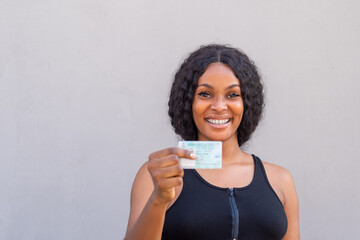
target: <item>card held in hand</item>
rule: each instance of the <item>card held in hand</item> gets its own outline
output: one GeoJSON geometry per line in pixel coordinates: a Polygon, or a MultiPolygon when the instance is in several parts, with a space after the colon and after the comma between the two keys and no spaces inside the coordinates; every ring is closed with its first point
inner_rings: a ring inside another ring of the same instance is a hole
{"type": "Polygon", "coordinates": [[[180,165],[185,169],[218,169],[222,168],[222,141],[179,141],[178,147],[181,148],[193,151],[198,158],[194,160],[190,160],[185,158],[180,158],[180,165]]]}

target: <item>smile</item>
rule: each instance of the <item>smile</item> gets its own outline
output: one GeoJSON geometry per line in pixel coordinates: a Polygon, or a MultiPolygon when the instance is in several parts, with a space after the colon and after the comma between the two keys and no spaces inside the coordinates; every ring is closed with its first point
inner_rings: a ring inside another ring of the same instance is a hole
{"type": "Polygon", "coordinates": [[[231,120],[229,119],[205,119],[206,121],[212,124],[218,125],[222,125],[227,123],[231,120]]]}

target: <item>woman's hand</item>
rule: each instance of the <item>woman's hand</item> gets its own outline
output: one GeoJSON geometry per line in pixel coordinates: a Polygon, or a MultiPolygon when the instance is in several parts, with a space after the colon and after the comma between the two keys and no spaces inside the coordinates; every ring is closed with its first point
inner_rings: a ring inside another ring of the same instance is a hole
{"type": "Polygon", "coordinates": [[[154,202],[160,204],[168,203],[175,198],[175,187],[181,185],[182,183],[184,172],[180,165],[179,160],[181,158],[196,159],[195,155],[192,151],[179,148],[168,148],[154,153],[149,155],[148,170],[152,178],[154,186],[154,190],[151,197],[153,197],[154,202]]]}
{"type": "Polygon", "coordinates": [[[139,170],[134,181],[131,194],[130,213],[126,237],[125,239],[161,239],[161,236],[166,212],[169,202],[175,198],[175,187],[181,185],[184,172],[179,163],[179,158],[195,159],[196,157],[191,151],[178,148],[169,148],[149,154],[149,161],[144,164],[139,170]]]}

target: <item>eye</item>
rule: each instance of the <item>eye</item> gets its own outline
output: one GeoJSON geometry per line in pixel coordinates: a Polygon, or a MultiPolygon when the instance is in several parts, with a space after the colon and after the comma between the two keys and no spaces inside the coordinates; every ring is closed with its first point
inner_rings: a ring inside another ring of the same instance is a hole
{"type": "Polygon", "coordinates": [[[198,94],[198,95],[202,97],[209,98],[211,96],[209,92],[208,92],[203,91],[198,94]]]}
{"type": "Polygon", "coordinates": [[[229,93],[228,98],[240,97],[239,96],[241,95],[235,92],[234,92],[230,94],[229,93]]]}

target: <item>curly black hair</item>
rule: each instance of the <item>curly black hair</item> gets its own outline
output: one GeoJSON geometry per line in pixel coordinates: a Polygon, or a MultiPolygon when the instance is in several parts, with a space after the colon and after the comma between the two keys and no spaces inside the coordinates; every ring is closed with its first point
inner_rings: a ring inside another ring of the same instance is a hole
{"type": "Polygon", "coordinates": [[[176,134],[180,135],[185,140],[197,140],[197,128],[193,119],[192,112],[192,103],[194,98],[194,94],[198,84],[198,80],[205,71],[209,64],[214,63],[223,63],[230,67],[240,82],[242,96],[244,107],[243,117],[237,132],[238,142],[239,146],[243,145],[251,136],[261,119],[264,106],[264,98],[263,87],[260,76],[254,63],[243,52],[228,45],[211,44],[202,46],[197,50],[191,53],[188,58],[184,61],[175,75],[171,90],[168,104],[169,108],[168,112],[171,122],[176,134]]]}

